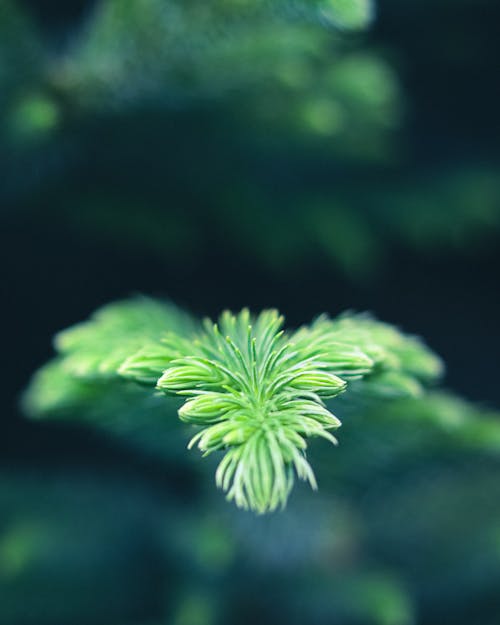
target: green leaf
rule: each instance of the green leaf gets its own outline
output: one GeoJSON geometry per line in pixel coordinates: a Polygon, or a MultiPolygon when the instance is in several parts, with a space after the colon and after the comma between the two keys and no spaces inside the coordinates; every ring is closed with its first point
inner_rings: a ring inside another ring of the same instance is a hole
{"type": "Polygon", "coordinates": [[[158,380],[174,360],[182,356],[187,356],[193,351],[193,343],[189,340],[177,335],[172,332],[168,332],[157,342],[151,342],[141,349],[124,360],[118,369],[118,374],[124,378],[143,384],[151,386],[155,386],[158,380]]]}
{"type": "Polygon", "coordinates": [[[320,396],[334,397],[346,389],[345,381],[325,370],[325,364],[319,359],[303,357],[280,331],[284,319],[275,311],[265,311],[253,318],[247,309],[238,314],[222,313],[218,325],[205,321],[205,334],[199,337],[196,346],[200,356],[175,360],[158,382],[158,388],[168,393],[179,393],[190,397],[179,411],[181,419],[205,427],[193,437],[189,447],[196,445],[205,455],[218,451],[226,451],[216,472],[216,482],[238,506],[263,513],[285,505],[294,480],[294,474],[316,487],[314,474],[305,456],[307,437],[322,437],[337,442],[328,430],[339,428],[340,422],[323,405],[320,396]]]}
{"type": "Polygon", "coordinates": [[[344,376],[363,377],[362,383],[355,386],[357,391],[386,396],[416,396],[422,391],[422,383],[436,382],[442,375],[444,368],[442,360],[435,354],[417,337],[406,335],[393,326],[379,321],[367,314],[355,314],[349,313],[332,320],[325,316],[318,318],[310,328],[301,328],[292,338],[300,349],[311,354],[321,355],[333,371],[344,376]]]}
{"type": "MultiPolygon", "coordinates": [[[[64,356],[64,368],[73,375],[84,378],[116,377],[123,362],[134,353],[148,346],[156,346],[160,341],[161,337],[169,332],[182,336],[188,336],[194,332],[195,325],[189,316],[171,304],[142,297],[132,299],[114,303],[99,309],[88,321],[78,324],[59,333],[55,339],[55,346],[58,352],[64,356]]],[[[169,353],[171,358],[178,353],[172,347],[169,353]]]]}
{"type": "Polygon", "coordinates": [[[188,440],[185,429],[179,423],[176,415],[179,405],[178,400],[152,393],[151,390],[119,378],[87,379],[72,375],[66,370],[63,359],[55,359],[37,371],[21,399],[22,408],[25,414],[33,419],[48,419],[84,424],[113,435],[132,449],[166,460],[173,458],[179,463],[189,462],[184,451],[188,440]]]}

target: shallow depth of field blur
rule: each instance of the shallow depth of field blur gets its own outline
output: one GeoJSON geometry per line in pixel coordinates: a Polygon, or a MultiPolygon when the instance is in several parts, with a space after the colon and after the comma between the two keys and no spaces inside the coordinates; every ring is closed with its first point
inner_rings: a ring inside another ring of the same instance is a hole
{"type": "Polygon", "coordinates": [[[499,625],[500,619],[500,387],[498,381],[500,298],[499,3],[481,0],[303,0],[0,0],[0,245],[3,299],[2,427],[0,437],[0,625],[331,625],[499,625]],[[394,428],[396,406],[384,407],[366,423],[346,413],[337,449],[313,442],[319,492],[298,484],[285,511],[261,517],[236,510],[210,482],[214,464],[188,452],[171,419],[157,447],[140,444],[147,435],[147,420],[121,440],[76,418],[32,422],[22,413],[18,401],[33,372],[52,356],[51,339],[56,331],[82,320],[102,304],[137,293],[165,297],[201,316],[215,316],[223,309],[278,307],[292,328],[325,311],[367,310],[407,331],[421,335],[446,363],[445,387],[472,403],[462,404],[442,395],[422,408],[422,426],[394,428]],[[478,413],[492,428],[449,438],[428,433],[435,410],[452,429],[478,413]]]}

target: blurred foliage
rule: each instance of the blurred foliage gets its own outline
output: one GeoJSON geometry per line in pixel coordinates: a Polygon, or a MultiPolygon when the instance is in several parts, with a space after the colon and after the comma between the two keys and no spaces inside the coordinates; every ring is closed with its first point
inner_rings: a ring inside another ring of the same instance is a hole
{"type": "Polygon", "coordinates": [[[3,199],[20,202],[36,222],[50,219],[118,246],[154,254],[163,261],[192,262],[209,247],[222,248],[278,272],[315,256],[355,280],[370,278],[383,264],[388,248],[405,244],[424,254],[448,250],[467,252],[471,245],[483,245],[500,226],[500,193],[495,161],[472,165],[466,154],[457,154],[449,164],[418,163],[401,145],[400,134],[407,118],[405,98],[387,52],[370,45],[360,31],[370,23],[375,10],[369,0],[302,0],[218,1],[102,0],[89,9],[64,43],[42,36],[22,3],[3,0],[1,22],[5,32],[0,53],[0,87],[4,129],[2,167],[7,173],[3,199]],[[81,162],[92,163],[82,182],[81,162]],[[134,170],[134,176],[124,180],[122,170],[134,170]]]}
{"type": "Polygon", "coordinates": [[[161,514],[161,508],[144,486],[130,483],[125,487],[116,478],[67,472],[63,476],[50,472],[42,473],[26,470],[1,471],[0,481],[0,622],[12,625],[35,623],[42,625],[101,622],[104,617],[114,622],[141,617],[144,603],[154,599],[154,588],[159,585],[155,577],[160,566],[160,559],[156,552],[162,546],[153,533],[155,514],[161,514]],[[129,541],[132,534],[136,540],[129,541]]]}
{"type": "Polygon", "coordinates": [[[324,444],[310,447],[321,487],[317,494],[298,487],[285,512],[258,518],[226,505],[217,496],[206,471],[198,471],[195,483],[185,484],[182,499],[173,494],[178,476],[167,472],[160,483],[95,471],[55,473],[2,472],[0,482],[1,523],[0,536],[0,618],[9,625],[102,622],[145,624],[162,623],[219,623],[292,622],[398,625],[443,621],[466,622],[480,610],[482,614],[499,614],[498,587],[500,580],[500,553],[498,542],[500,455],[500,416],[442,393],[416,399],[350,401],[338,410],[344,419],[343,437],[334,460],[324,444]],[[30,603],[21,599],[29,591],[30,603]]]}
{"type": "MultiPolygon", "coordinates": [[[[145,297],[111,304],[97,311],[91,320],[80,324],[58,334],[55,339],[55,347],[64,359],[64,370],[77,378],[88,380],[112,378],[118,376],[118,369],[127,358],[140,350],[156,345],[163,337],[171,334],[175,337],[190,339],[195,333],[197,326],[187,313],[165,302],[156,301],[145,297]]],[[[178,356],[177,351],[169,357],[178,356]]]]}

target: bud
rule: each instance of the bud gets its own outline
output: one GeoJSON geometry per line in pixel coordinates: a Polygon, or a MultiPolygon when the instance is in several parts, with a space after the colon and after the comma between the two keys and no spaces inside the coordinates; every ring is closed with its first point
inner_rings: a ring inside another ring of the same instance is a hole
{"type": "Polygon", "coordinates": [[[301,400],[295,404],[296,407],[304,416],[311,417],[320,424],[328,428],[337,428],[342,425],[340,420],[325,407],[313,401],[307,400],[301,400]]]}
{"type": "Polygon", "coordinates": [[[175,365],[165,371],[157,383],[157,388],[167,392],[177,393],[177,392],[189,390],[210,384],[215,385],[223,385],[227,380],[223,373],[208,360],[204,360],[194,357],[188,357],[178,361],[175,361],[175,365]]]}
{"type": "Polygon", "coordinates": [[[337,376],[327,372],[318,369],[300,373],[290,382],[291,386],[297,389],[314,392],[323,397],[334,397],[346,389],[346,382],[337,376]]]}
{"type": "Polygon", "coordinates": [[[179,416],[183,421],[203,425],[216,422],[222,419],[227,412],[234,407],[234,401],[229,397],[219,393],[204,393],[188,400],[179,410],[179,416]]]}

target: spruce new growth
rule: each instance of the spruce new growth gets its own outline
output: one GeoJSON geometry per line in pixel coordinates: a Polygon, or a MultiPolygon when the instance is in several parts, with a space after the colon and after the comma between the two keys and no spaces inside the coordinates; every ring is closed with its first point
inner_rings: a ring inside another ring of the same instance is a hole
{"type": "MultiPolygon", "coordinates": [[[[54,339],[58,357],[36,374],[24,400],[28,415],[42,417],[92,412],[95,422],[100,420],[99,403],[106,400],[108,389],[124,397],[122,404],[164,396],[165,421],[171,417],[167,397],[176,397],[179,419],[197,428],[188,446],[197,447],[205,456],[216,452],[221,457],[215,476],[216,483],[238,507],[264,513],[285,506],[296,476],[317,489],[315,474],[305,455],[309,438],[322,438],[333,444],[338,444],[334,434],[341,424],[335,414],[335,399],[342,393],[345,401],[359,402],[361,397],[385,399],[420,396],[426,384],[432,383],[442,374],[442,362],[421,341],[367,315],[345,314],[333,319],[323,316],[296,331],[283,329],[284,319],[276,310],[266,310],[255,316],[245,309],[238,313],[223,312],[217,322],[206,320],[200,323],[170,304],[145,298],[110,304],[96,312],[90,320],[63,331],[54,339]]],[[[140,427],[141,412],[134,417],[140,427]]]]}

